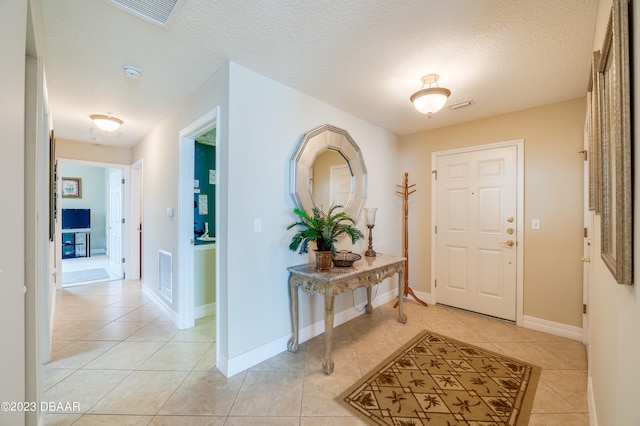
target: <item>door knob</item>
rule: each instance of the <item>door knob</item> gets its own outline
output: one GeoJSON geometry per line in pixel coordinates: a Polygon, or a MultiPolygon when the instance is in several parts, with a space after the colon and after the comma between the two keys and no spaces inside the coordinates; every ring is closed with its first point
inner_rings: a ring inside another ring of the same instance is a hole
{"type": "Polygon", "coordinates": [[[505,245],[509,247],[513,247],[515,245],[515,241],[513,240],[508,240],[505,242],[500,242],[501,245],[505,245]]]}

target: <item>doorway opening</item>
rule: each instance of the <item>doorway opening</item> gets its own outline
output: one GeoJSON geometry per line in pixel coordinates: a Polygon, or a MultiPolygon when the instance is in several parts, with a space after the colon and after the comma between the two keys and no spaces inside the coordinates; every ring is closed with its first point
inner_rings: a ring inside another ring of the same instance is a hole
{"type": "Polygon", "coordinates": [[[193,233],[194,241],[194,305],[195,309],[194,318],[200,318],[215,315],[216,263],[216,201],[215,197],[217,176],[216,161],[216,142],[217,128],[213,127],[195,138],[194,145],[194,225],[193,233]]]}
{"type": "MultiPolygon", "coordinates": [[[[217,233],[219,218],[219,186],[217,168],[219,130],[218,125],[219,108],[215,108],[181,131],[179,135],[180,150],[179,197],[178,215],[179,219],[178,294],[178,328],[189,328],[194,326],[196,318],[207,317],[218,318],[218,294],[219,272],[217,267],[219,257],[217,233]]],[[[216,336],[219,331],[219,324],[216,320],[216,336]]]]}
{"type": "Polygon", "coordinates": [[[118,280],[125,278],[126,247],[124,243],[126,218],[125,183],[129,175],[128,168],[119,165],[78,162],[60,159],[59,164],[59,195],[56,246],[58,271],[57,288],[118,280]]]}

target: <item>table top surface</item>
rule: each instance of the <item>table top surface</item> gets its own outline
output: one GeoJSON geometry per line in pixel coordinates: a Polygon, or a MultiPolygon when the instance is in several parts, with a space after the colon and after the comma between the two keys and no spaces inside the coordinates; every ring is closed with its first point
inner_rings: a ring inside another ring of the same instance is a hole
{"type": "Polygon", "coordinates": [[[311,278],[320,279],[324,281],[335,281],[348,278],[354,276],[376,269],[403,263],[407,258],[386,254],[382,254],[375,257],[369,257],[365,256],[355,262],[352,267],[337,267],[335,266],[328,270],[318,271],[315,264],[307,264],[289,267],[286,269],[293,274],[299,275],[311,278]]]}

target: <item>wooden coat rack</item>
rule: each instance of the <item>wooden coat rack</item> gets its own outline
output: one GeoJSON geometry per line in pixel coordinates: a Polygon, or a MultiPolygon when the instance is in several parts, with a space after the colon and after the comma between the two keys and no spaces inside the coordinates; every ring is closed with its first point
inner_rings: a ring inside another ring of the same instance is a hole
{"type": "MultiPolygon", "coordinates": [[[[419,303],[425,306],[429,305],[417,297],[409,285],[409,260],[408,251],[408,199],[410,195],[417,191],[411,188],[415,187],[415,184],[408,185],[408,173],[404,173],[404,185],[397,185],[398,189],[395,192],[403,197],[404,222],[403,222],[405,267],[404,280],[404,297],[410,295],[419,303]]],[[[394,307],[398,305],[397,301],[394,307]]]]}

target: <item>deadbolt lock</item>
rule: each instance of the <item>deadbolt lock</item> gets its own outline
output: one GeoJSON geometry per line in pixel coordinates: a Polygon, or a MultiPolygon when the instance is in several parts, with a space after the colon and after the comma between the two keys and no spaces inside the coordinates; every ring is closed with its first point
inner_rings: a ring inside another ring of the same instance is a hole
{"type": "Polygon", "coordinates": [[[508,228],[507,231],[508,234],[512,234],[516,231],[512,228],[508,228]]]}
{"type": "Polygon", "coordinates": [[[515,219],[513,218],[515,217],[511,217],[511,216],[507,218],[507,222],[511,223],[514,222],[515,219]]]}

